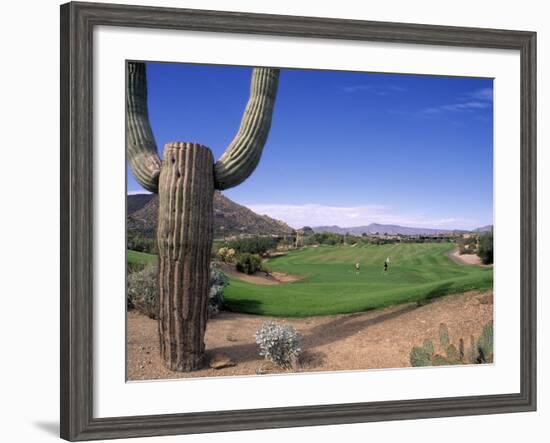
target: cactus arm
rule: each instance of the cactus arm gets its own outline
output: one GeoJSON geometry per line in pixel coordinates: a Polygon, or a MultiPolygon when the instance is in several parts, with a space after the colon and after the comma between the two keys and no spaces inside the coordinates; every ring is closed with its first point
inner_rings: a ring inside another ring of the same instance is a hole
{"type": "Polygon", "coordinates": [[[158,192],[158,183],[161,165],[152,131],[150,126],[147,103],[147,85],[145,63],[129,62],[127,68],[127,93],[126,97],[127,115],[127,154],[134,177],[146,189],[154,193],[158,192]]]}
{"type": "Polygon", "coordinates": [[[278,87],[279,70],[271,68],[254,68],[251,81],[250,96],[243,115],[238,133],[224,153],[214,166],[215,188],[221,190],[233,187],[243,182],[255,169],[260,159],[271,125],[272,115],[278,87]]]}

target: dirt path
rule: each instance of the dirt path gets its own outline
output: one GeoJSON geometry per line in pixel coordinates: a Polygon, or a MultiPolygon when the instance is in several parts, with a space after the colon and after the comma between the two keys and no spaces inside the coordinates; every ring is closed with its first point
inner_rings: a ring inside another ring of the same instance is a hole
{"type": "Polygon", "coordinates": [[[456,263],[462,265],[473,265],[483,267],[492,267],[492,265],[483,264],[480,258],[477,254],[459,254],[459,249],[457,248],[451,252],[447,254],[450,259],[456,263]]]}
{"type": "MultiPolygon", "coordinates": [[[[461,337],[468,344],[471,334],[478,338],[484,325],[493,318],[493,300],[492,291],[483,293],[471,292],[443,297],[421,307],[414,303],[399,305],[384,309],[353,314],[317,317],[277,319],[295,327],[303,336],[303,354],[301,360],[301,372],[404,367],[410,366],[409,355],[411,348],[421,344],[426,339],[432,339],[437,349],[439,324],[444,323],[448,326],[451,342],[457,343],[461,337]]],[[[213,376],[250,375],[261,373],[285,372],[264,361],[258,354],[253,334],[269,317],[223,312],[209,321],[206,333],[207,357],[219,352],[228,356],[236,362],[235,366],[217,370],[209,368],[186,374],[171,372],[160,363],[156,321],[131,310],[128,314],[128,379],[133,380],[213,376]]]]}
{"type": "Polygon", "coordinates": [[[299,276],[278,272],[272,272],[268,274],[264,272],[258,272],[254,275],[250,275],[238,272],[232,264],[222,263],[218,265],[223,272],[230,277],[243,281],[255,284],[266,285],[274,285],[294,282],[300,280],[299,276]]]}

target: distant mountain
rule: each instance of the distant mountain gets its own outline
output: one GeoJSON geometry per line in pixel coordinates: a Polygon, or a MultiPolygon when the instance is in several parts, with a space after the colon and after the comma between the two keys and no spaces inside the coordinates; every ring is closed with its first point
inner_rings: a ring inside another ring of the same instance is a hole
{"type": "Polygon", "coordinates": [[[493,230],[493,225],[487,225],[485,226],[484,226],[474,229],[473,232],[478,232],[480,233],[489,232],[493,230]]]}
{"type": "MultiPolygon", "coordinates": [[[[214,238],[241,234],[284,235],[292,233],[293,229],[283,222],[264,215],[260,215],[245,207],[234,202],[220,193],[215,191],[214,198],[214,238]]],[[[158,213],[158,197],[152,194],[127,195],[127,229],[131,232],[138,232],[148,237],[152,237],[155,233],[158,213]]]]}
{"type": "Polygon", "coordinates": [[[128,196],[127,201],[127,214],[132,214],[140,209],[146,205],[152,199],[153,195],[151,194],[136,194],[128,196]]]}
{"type": "Polygon", "coordinates": [[[369,234],[377,234],[381,235],[385,234],[390,235],[434,235],[450,233],[467,232],[456,230],[423,228],[407,227],[396,225],[390,225],[384,224],[372,223],[365,226],[350,227],[328,226],[320,226],[311,228],[317,233],[327,232],[345,235],[347,233],[359,236],[364,233],[369,234]]]}

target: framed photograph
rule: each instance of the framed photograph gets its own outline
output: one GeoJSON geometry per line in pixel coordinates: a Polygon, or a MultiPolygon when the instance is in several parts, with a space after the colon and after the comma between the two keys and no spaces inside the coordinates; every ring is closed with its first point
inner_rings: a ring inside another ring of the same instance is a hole
{"type": "Polygon", "coordinates": [[[531,411],[536,410],[536,34],[532,32],[104,4],[70,3],[61,6],[61,437],[71,441],[531,411]]]}

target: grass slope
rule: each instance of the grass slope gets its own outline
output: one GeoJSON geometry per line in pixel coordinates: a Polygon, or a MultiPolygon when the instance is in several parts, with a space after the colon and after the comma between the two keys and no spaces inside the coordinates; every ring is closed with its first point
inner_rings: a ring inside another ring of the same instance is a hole
{"type": "Polygon", "coordinates": [[[127,250],[127,260],[128,266],[143,265],[156,262],[157,258],[157,255],[141,252],[131,250],[127,250]]]}
{"type": "Polygon", "coordinates": [[[426,300],[447,294],[462,292],[472,289],[487,289],[493,286],[493,269],[455,264],[445,254],[453,249],[452,243],[407,244],[348,246],[324,246],[309,248],[269,260],[266,265],[274,271],[286,272],[303,276],[302,280],[293,283],[278,285],[257,285],[233,279],[225,291],[225,304],[229,310],[254,314],[303,317],[307,316],[357,312],[405,302],[426,300]],[[383,274],[383,264],[386,257],[390,257],[390,268],[387,274],[383,274]],[[361,265],[361,271],[357,276],[354,266],[358,260],[361,265]]]}

